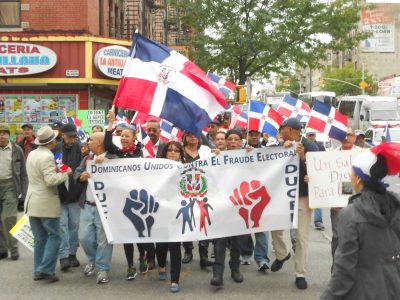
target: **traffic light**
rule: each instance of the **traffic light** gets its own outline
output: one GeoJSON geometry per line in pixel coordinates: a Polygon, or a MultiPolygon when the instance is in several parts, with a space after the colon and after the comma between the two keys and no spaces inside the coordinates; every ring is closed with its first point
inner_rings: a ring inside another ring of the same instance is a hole
{"type": "Polygon", "coordinates": [[[237,94],[237,102],[242,103],[246,103],[247,101],[247,96],[246,89],[244,85],[237,85],[236,87],[237,91],[236,96],[237,94]]]}

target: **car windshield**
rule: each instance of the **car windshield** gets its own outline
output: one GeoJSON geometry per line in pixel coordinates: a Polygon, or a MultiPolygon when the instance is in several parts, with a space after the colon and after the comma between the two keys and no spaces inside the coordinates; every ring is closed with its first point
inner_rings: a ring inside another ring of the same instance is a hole
{"type": "Polygon", "coordinates": [[[392,121],[397,120],[399,119],[398,112],[395,110],[374,110],[372,111],[371,112],[371,120],[374,121],[392,121]]]}
{"type": "MultiPolygon", "coordinates": [[[[394,142],[400,142],[400,128],[389,128],[389,132],[391,141],[394,142]]],[[[380,128],[375,130],[374,141],[377,142],[381,142],[382,138],[382,136],[385,136],[384,129],[385,128],[380,128]]]]}

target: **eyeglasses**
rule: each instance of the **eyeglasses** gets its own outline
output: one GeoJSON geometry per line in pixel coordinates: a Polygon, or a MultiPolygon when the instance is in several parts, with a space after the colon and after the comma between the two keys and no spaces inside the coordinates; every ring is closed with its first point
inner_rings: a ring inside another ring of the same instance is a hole
{"type": "Polygon", "coordinates": [[[167,152],[174,152],[178,153],[181,151],[178,149],[167,149],[167,152]]]}

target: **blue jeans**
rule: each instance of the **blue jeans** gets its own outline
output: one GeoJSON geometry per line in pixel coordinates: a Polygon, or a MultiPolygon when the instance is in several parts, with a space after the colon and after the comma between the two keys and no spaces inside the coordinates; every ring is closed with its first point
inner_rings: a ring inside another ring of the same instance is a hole
{"type": "Polygon", "coordinates": [[[61,242],[59,254],[60,259],[62,258],[66,258],[70,255],[76,255],[77,250],[79,246],[78,231],[79,231],[80,213],[81,209],[78,202],[73,202],[75,203],[61,204],[60,226],[61,230],[61,242]]]}
{"type": "Polygon", "coordinates": [[[34,274],[42,273],[54,274],[56,266],[60,243],[61,242],[60,231],[60,222],[59,218],[49,218],[29,217],[29,221],[34,238],[34,274]]]}
{"type": "Polygon", "coordinates": [[[96,207],[85,204],[83,209],[81,213],[79,233],[79,239],[83,249],[88,258],[89,262],[95,263],[96,268],[100,271],[109,271],[111,266],[111,261],[113,249],[113,245],[108,243],[101,221],[98,211],[96,207]]]}
{"type": "Polygon", "coordinates": [[[318,208],[314,209],[314,224],[319,223],[317,222],[322,223],[323,223],[322,218],[322,210],[321,208],[318,208]]]}
{"type": "Polygon", "coordinates": [[[269,236],[269,232],[267,231],[265,232],[259,232],[255,233],[255,239],[256,239],[254,251],[254,259],[256,263],[260,266],[264,263],[268,263],[270,260],[268,257],[268,250],[269,236]]]}

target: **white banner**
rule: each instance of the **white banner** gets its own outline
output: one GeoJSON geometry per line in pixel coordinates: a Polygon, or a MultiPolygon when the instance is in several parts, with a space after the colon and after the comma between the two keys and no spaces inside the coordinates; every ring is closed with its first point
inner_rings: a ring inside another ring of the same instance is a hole
{"type": "Polygon", "coordinates": [[[239,235],[254,232],[292,228],[292,219],[297,228],[297,202],[298,158],[293,149],[285,149],[278,147],[255,149],[247,154],[245,150],[224,151],[217,155],[185,165],[167,159],[150,159],[138,158],[109,160],[101,164],[88,163],[88,170],[91,174],[90,186],[96,196],[96,201],[109,243],[191,241],[239,235]]]}
{"type": "Polygon", "coordinates": [[[348,198],[352,195],[351,178],[350,179],[352,161],[363,150],[348,150],[350,151],[309,152],[306,154],[307,166],[307,173],[309,177],[308,190],[309,188],[309,204],[310,208],[335,207],[345,207],[348,203],[348,198]]]}

